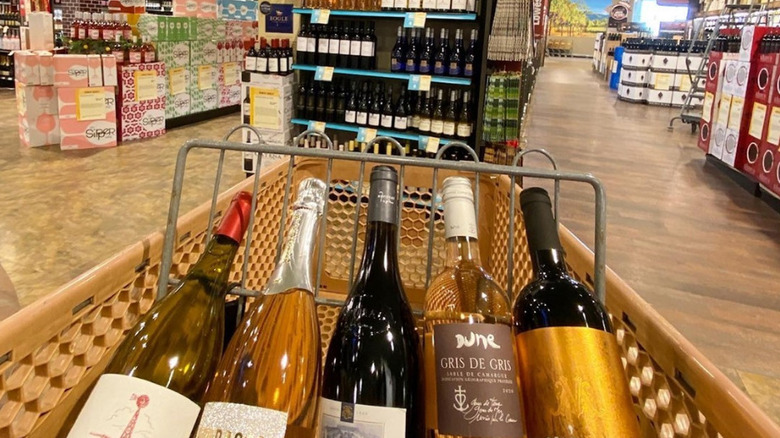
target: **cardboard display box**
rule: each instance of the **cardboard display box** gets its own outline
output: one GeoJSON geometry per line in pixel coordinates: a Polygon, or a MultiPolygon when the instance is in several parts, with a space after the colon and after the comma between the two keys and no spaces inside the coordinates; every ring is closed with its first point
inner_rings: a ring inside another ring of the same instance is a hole
{"type": "Polygon", "coordinates": [[[166,82],[166,65],[163,62],[136,64],[123,65],[120,69],[121,80],[119,89],[118,122],[120,142],[146,138],[156,137],[165,133],[165,113],[167,89],[166,82]]]}
{"type": "Polygon", "coordinates": [[[15,89],[19,128],[19,137],[22,144],[29,147],[36,147],[60,143],[60,138],[57,97],[53,86],[29,85],[18,82],[15,89]]]}
{"type": "MultiPolygon", "coordinates": [[[[291,121],[293,112],[293,89],[294,79],[293,75],[283,76],[243,72],[242,77],[241,91],[242,111],[242,120],[247,121],[258,129],[264,141],[274,144],[288,144],[292,139],[291,121]],[[276,112],[272,113],[267,109],[276,107],[276,112]]],[[[250,143],[258,140],[250,130],[244,130],[241,137],[250,143]]]]}
{"type": "Polygon", "coordinates": [[[85,149],[113,147],[117,145],[116,106],[115,87],[92,87],[70,88],[57,88],[59,121],[60,129],[60,146],[62,150],[85,149]]]}
{"type": "Polygon", "coordinates": [[[207,64],[205,65],[195,65],[191,66],[190,77],[191,113],[202,112],[218,108],[219,103],[218,84],[218,69],[216,64],[207,64]]]}

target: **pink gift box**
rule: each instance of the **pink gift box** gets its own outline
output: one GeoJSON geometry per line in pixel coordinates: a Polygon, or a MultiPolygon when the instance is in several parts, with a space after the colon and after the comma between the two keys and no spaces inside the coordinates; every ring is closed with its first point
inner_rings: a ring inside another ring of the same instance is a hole
{"type": "Polygon", "coordinates": [[[117,63],[115,55],[102,55],[102,66],[103,82],[103,86],[118,86],[118,80],[117,63]]]}
{"type": "Polygon", "coordinates": [[[177,17],[188,17],[211,18],[217,18],[217,5],[216,0],[173,0],[173,14],[177,17]]]}
{"type": "Polygon", "coordinates": [[[58,104],[58,110],[60,118],[60,146],[62,150],[85,149],[113,147],[117,145],[116,102],[114,87],[82,87],[78,88],[57,88],[58,104]],[[97,120],[79,120],[77,108],[77,96],[81,90],[93,90],[100,89],[104,92],[105,117],[97,120]]]}
{"type": "Polygon", "coordinates": [[[145,101],[138,103],[126,103],[119,106],[119,137],[120,141],[127,141],[155,137],[162,135],[166,132],[165,126],[165,99],[154,101],[145,101]]]}
{"type": "Polygon", "coordinates": [[[19,130],[19,137],[22,144],[29,147],[35,147],[60,143],[57,97],[53,86],[39,86],[27,85],[16,82],[16,96],[19,130]]]}
{"type": "Polygon", "coordinates": [[[40,80],[39,57],[35,52],[26,50],[19,50],[14,52],[14,77],[17,82],[30,85],[40,85],[40,80]]]}
{"type": "Polygon", "coordinates": [[[87,55],[57,55],[53,57],[54,81],[54,85],[58,87],[89,87],[89,67],[87,55]]]}
{"type": "Polygon", "coordinates": [[[88,79],[88,83],[90,87],[104,86],[103,81],[102,60],[101,55],[87,55],[88,79]]]}

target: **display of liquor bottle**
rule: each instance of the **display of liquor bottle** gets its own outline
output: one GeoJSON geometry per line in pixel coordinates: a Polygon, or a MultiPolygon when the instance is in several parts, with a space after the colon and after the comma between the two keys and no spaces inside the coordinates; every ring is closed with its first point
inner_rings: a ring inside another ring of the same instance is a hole
{"type": "Polygon", "coordinates": [[[418,68],[420,74],[433,74],[434,56],[435,47],[433,29],[431,28],[426,28],[426,37],[422,47],[422,50],[420,54],[419,69],[418,68]]]}
{"type": "Polygon", "coordinates": [[[338,319],[326,355],[322,390],[320,428],[322,436],[330,436],[330,432],[359,427],[370,430],[373,437],[423,437],[423,410],[420,346],[413,315],[404,290],[399,270],[397,240],[399,200],[397,196],[398,176],[396,170],[387,166],[376,166],[371,172],[365,244],[359,272],[338,319]]]}
{"type": "Polygon", "coordinates": [[[144,63],[149,63],[156,62],[156,53],[155,48],[147,38],[143,43],[141,47],[142,57],[144,63]]]}
{"type": "Polygon", "coordinates": [[[248,71],[257,71],[257,57],[258,55],[256,45],[251,45],[245,56],[244,61],[244,69],[248,71]]]}
{"type": "Polygon", "coordinates": [[[448,73],[449,53],[449,35],[447,29],[441,28],[439,47],[434,57],[434,74],[439,75],[444,75],[448,73]]]}
{"type": "Polygon", "coordinates": [[[366,126],[368,123],[369,101],[370,101],[369,96],[370,94],[369,90],[369,86],[367,82],[363,82],[361,91],[360,96],[358,99],[358,108],[356,114],[356,123],[362,126],[366,126]]]}
{"type": "Polygon", "coordinates": [[[308,48],[309,28],[307,24],[301,24],[299,32],[296,39],[296,59],[298,64],[310,64],[309,53],[308,48]]]}
{"type": "Polygon", "coordinates": [[[132,44],[128,49],[128,59],[129,63],[134,64],[143,63],[143,57],[142,46],[139,42],[139,38],[135,37],[132,44]]]}
{"type": "Polygon", "coordinates": [[[91,436],[134,436],[133,431],[152,430],[156,436],[189,437],[200,412],[198,405],[220,359],[223,345],[225,299],[231,266],[248,224],[252,198],[249,193],[239,192],[228,207],[214,236],[208,243],[204,252],[175,289],[154,304],[122,341],[92,391],[68,436],[72,438],[91,436]]]}
{"type": "Polygon", "coordinates": [[[393,91],[392,87],[389,87],[386,92],[383,102],[380,125],[381,127],[390,129],[393,128],[393,120],[394,116],[393,103],[393,91]]]}
{"type": "Polygon", "coordinates": [[[111,46],[111,52],[116,59],[118,64],[124,64],[126,61],[126,48],[124,43],[122,42],[120,34],[115,34],[114,42],[111,46]]]}
{"type": "Polygon", "coordinates": [[[316,120],[316,102],[317,98],[316,94],[317,90],[314,84],[310,83],[308,89],[306,100],[306,108],[307,118],[316,120]]]}
{"type": "Polygon", "coordinates": [[[402,26],[398,26],[396,42],[391,52],[391,72],[401,72],[405,70],[405,55],[407,50],[404,31],[402,26]]]}
{"type": "Polygon", "coordinates": [[[275,39],[271,39],[271,46],[270,50],[267,50],[268,68],[267,72],[270,74],[278,74],[280,70],[278,43],[278,39],[273,38],[275,39]]]}
{"type": "Polygon", "coordinates": [[[281,39],[281,47],[279,52],[279,56],[280,74],[285,75],[292,73],[292,63],[293,65],[292,56],[292,52],[289,46],[289,39],[281,39]]]}
{"type": "Polygon", "coordinates": [[[345,121],[346,115],[347,93],[346,87],[344,82],[340,82],[337,86],[337,90],[335,116],[335,121],[339,123],[345,121]]]}
{"type": "Polygon", "coordinates": [[[209,409],[209,402],[226,402],[230,404],[220,407],[222,413],[235,412],[235,423],[229,432],[234,436],[252,436],[254,418],[246,418],[242,404],[284,412],[287,416],[287,437],[314,437],[321,371],[320,333],[314,294],[312,270],[320,219],[326,196],[327,187],[320,179],[308,178],[300,183],[296,200],[292,208],[291,221],[279,261],[255,305],[250,307],[229,344],[205,396],[207,403],[205,409],[209,409]]]}
{"type": "Polygon", "coordinates": [[[317,41],[317,64],[324,66],[328,65],[329,54],[330,44],[330,33],[326,26],[321,26],[317,29],[319,29],[317,41]]]}
{"type": "Polygon", "coordinates": [[[372,127],[378,127],[380,126],[382,110],[383,106],[383,97],[381,89],[381,83],[377,83],[370,102],[368,116],[368,125],[372,127]]]}
{"type": "Polygon", "coordinates": [[[429,133],[431,130],[431,105],[429,96],[429,92],[425,91],[420,98],[421,102],[417,115],[419,116],[419,120],[417,129],[422,133],[429,133]]]}
{"type": "Polygon", "coordinates": [[[345,123],[357,123],[358,97],[357,82],[351,82],[351,89],[346,105],[344,120],[345,123]]]}
{"type": "Polygon", "coordinates": [[[330,31],[328,47],[328,53],[327,64],[323,65],[333,66],[337,66],[339,56],[341,31],[339,31],[339,27],[335,24],[331,27],[330,31]]]}
{"type": "Polygon", "coordinates": [[[350,47],[349,68],[359,68],[360,64],[361,51],[362,45],[362,36],[364,32],[363,23],[360,23],[359,28],[357,26],[353,27],[353,32],[350,38],[350,47]]]}
{"type": "Polygon", "coordinates": [[[456,29],[456,35],[455,44],[450,54],[449,61],[448,74],[451,76],[460,76],[463,74],[463,70],[465,55],[463,45],[463,33],[462,29],[456,29]]]}
{"type": "Polygon", "coordinates": [[[443,133],[444,119],[444,107],[443,90],[438,88],[436,100],[434,104],[433,109],[431,116],[431,126],[430,130],[432,134],[436,135],[440,135],[443,133]]]}
{"type": "Polygon", "coordinates": [[[404,71],[408,73],[417,73],[419,69],[420,55],[420,45],[418,29],[414,28],[412,31],[412,35],[408,46],[405,55],[405,67],[404,71]]]}
{"type": "Polygon", "coordinates": [[[572,278],[567,271],[549,196],[542,188],[527,188],[520,193],[520,200],[535,279],[524,287],[514,302],[513,323],[525,409],[525,422],[529,438],[565,435],[582,438],[609,437],[636,438],[640,436],[631,397],[621,362],[618,345],[606,309],[583,285],[572,278]]]}
{"type": "Polygon", "coordinates": [[[458,99],[456,90],[451,90],[449,104],[447,105],[447,109],[444,116],[442,133],[444,136],[451,137],[455,136],[456,131],[457,115],[457,107],[458,99]]]}
{"type": "Polygon", "coordinates": [[[316,89],[316,99],[315,116],[315,120],[321,121],[325,121],[325,109],[327,102],[327,92],[326,88],[324,84],[319,84],[316,89]]]}
{"type": "Polygon", "coordinates": [[[466,139],[471,136],[473,128],[473,123],[471,119],[470,100],[469,101],[470,91],[465,91],[463,95],[463,100],[460,111],[459,110],[456,126],[456,136],[462,139],[466,139]]]}
{"type": "Polygon", "coordinates": [[[426,293],[424,312],[424,339],[426,399],[426,436],[489,437],[523,437],[521,394],[517,379],[517,368],[511,329],[511,307],[508,295],[495,282],[482,266],[478,241],[478,230],[470,179],[460,177],[451,177],[444,180],[442,193],[446,236],[446,257],[444,270],[435,277],[426,293]],[[478,376],[488,374],[493,378],[482,381],[474,379],[459,382],[452,378],[462,374],[478,376]]]}
{"type": "Polygon", "coordinates": [[[336,122],[336,92],[335,88],[330,84],[326,84],[326,99],[324,120],[327,122],[336,122]]]}
{"type": "Polygon", "coordinates": [[[468,77],[473,77],[474,73],[474,66],[477,61],[476,57],[477,47],[477,37],[478,33],[477,29],[471,29],[471,36],[469,46],[466,50],[464,58],[463,69],[463,76],[468,77]]]}
{"type": "Polygon", "coordinates": [[[344,25],[339,41],[339,53],[337,66],[343,68],[348,68],[350,64],[350,32],[352,27],[348,25],[344,25]]]}
{"type": "Polygon", "coordinates": [[[374,22],[369,22],[366,32],[361,36],[361,51],[359,61],[359,68],[365,70],[374,70],[376,67],[375,62],[377,37],[375,36],[374,22]]]}
{"type": "Polygon", "coordinates": [[[397,130],[404,131],[408,129],[408,105],[406,97],[406,89],[402,89],[400,96],[397,103],[393,117],[392,127],[397,130]]]}

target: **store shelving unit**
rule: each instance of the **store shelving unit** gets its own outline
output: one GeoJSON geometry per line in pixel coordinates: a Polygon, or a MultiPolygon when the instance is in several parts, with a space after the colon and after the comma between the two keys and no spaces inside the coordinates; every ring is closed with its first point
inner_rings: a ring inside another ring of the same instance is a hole
{"type": "MultiPolygon", "coordinates": [[[[379,128],[377,128],[376,136],[386,136],[398,139],[414,141],[420,141],[421,137],[427,138],[432,136],[421,134],[416,134],[410,131],[404,131],[404,132],[379,128]]],[[[358,133],[361,127],[356,125],[326,122],[326,129],[330,129],[347,132],[358,133]]],[[[292,124],[308,127],[314,121],[306,119],[297,118],[292,118],[292,124]]],[[[453,139],[440,138],[439,141],[440,145],[444,145],[457,140],[453,139]]]]}
{"type": "MultiPolygon", "coordinates": [[[[470,78],[431,75],[431,84],[467,87],[471,92],[471,101],[473,118],[473,128],[472,137],[468,142],[481,157],[483,146],[483,126],[480,122],[484,117],[485,93],[487,77],[487,50],[488,34],[496,0],[485,0],[477,3],[477,12],[471,13],[425,12],[425,21],[433,20],[437,22],[436,27],[449,27],[452,32],[453,27],[466,25],[479,29],[478,44],[478,56],[474,63],[474,75],[470,78]]],[[[392,30],[404,21],[409,15],[419,11],[378,11],[338,10],[329,10],[330,18],[377,19],[381,21],[378,26],[392,26],[392,30]]],[[[334,75],[396,80],[408,82],[413,74],[390,72],[386,70],[368,70],[334,67],[334,75]]],[[[417,142],[424,141],[428,136],[409,131],[402,132],[382,129],[378,129],[376,134],[417,142]]],[[[337,123],[326,123],[327,129],[358,133],[359,126],[337,123]]],[[[293,69],[299,72],[316,72],[318,65],[294,64],[293,69]]],[[[318,9],[304,8],[293,8],[295,14],[312,16],[318,9]]],[[[291,123],[308,127],[310,120],[295,118],[291,123]]],[[[446,144],[455,140],[441,138],[440,144],[446,144]]],[[[468,34],[464,29],[464,43],[468,42],[468,34]]]]}
{"type": "MultiPolygon", "coordinates": [[[[414,75],[407,73],[398,73],[382,71],[362,70],[357,69],[334,67],[334,74],[339,75],[357,76],[366,77],[392,79],[407,81],[414,75]]],[[[431,82],[434,83],[465,86],[471,86],[472,82],[470,78],[456,77],[441,76],[431,75],[431,82]]],[[[318,66],[312,65],[293,64],[293,70],[308,71],[315,72],[318,66]]]]}

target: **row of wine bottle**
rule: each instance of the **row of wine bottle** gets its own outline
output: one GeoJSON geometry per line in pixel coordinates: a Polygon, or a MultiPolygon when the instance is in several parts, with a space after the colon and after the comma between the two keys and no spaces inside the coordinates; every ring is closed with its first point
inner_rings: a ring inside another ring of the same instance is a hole
{"type": "Polygon", "coordinates": [[[393,86],[385,87],[384,82],[374,82],[373,87],[369,81],[364,81],[359,89],[357,82],[349,82],[351,88],[347,89],[344,82],[338,82],[334,85],[328,84],[319,84],[315,82],[301,82],[296,101],[296,114],[301,118],[327,122],[343,123],[404,131],[418,131],[423,134],[468,139],[473,131],[473,123],[469,90],[462,93],[453,87],[447,94],[443,88],[433,88],[431,92],[409,92],[403,87],[395,100],[393,86]]]}
{"type": "Polygon", "coordinates": [[[224,301],[231,266],[250,217],[251,194],[241,192],[235,197],[203,255],[177,287],[154,305],[122,342],[86,402],[68,436],[142,436],[179,438],[194,437],[338,437],[419,438],[426,436],[504,437],[638,438],[638,426],[607,311],[586,289],[567,274],[548,194],[540,188],[523,189],[520,198],[535,277],[521,292],[512,307],[507,294],[492,279],[481,265],[471,182],[463,177],[448,177],[443,184],[446,255],[445,269],[432,281],[425,298],[422,341],[400,275],[398,256],[398,212],[404,201],[395,168],[379,165],[371,171],[365,243],[360,268],[336,322],[323,364],[312,271],[322,209],[328,197],[326,184],[312,177],[301,182],[280,259],[259,298],[251,305],[222,356],[224,301]]]}
{"type": "MultiPolygon", "coordinates": [[[[364,151],[375,155],[393,155],[398,156],[402,154],[392,143],[388,142],[382,144],[379,142],[374,143],[372,147],[368,149],[367,142],[359,142],[357,138],[348,141],[340,142],[338,136],[334,134],[332,138],[333,145],[335,150],[359,153],[364,151]]],[[[402,144],[405,157],[426,158],[434,158],[438,149],[435,150],[427,148],[427,144],[423,144],[417,143],[413,149],[411,141],[407,140],[402,144]]],[[[446,160],[461,161],[459,160],[474,161],[469,153],[461,148],[450,148],[443,153],[442,158],[446,160]]],[[[324,149],[328,148],[327,144],[323,141],[321,137],[309,135],[299,140],[298,147],[303,148],[309,148],[324,149]]],[[[247,164],[245,168],[252,168],[247,164]]]]}
{"type": "Polygon", "coordinates": [[[449,12],[472,13],[477,10],[477,2],[474,0],[305,0],[301,3],[304,8],[346,10],[375,11],[379,10],[390,11],[398,11],[402,12],[411,11],[417,12],[420,11],[445,13],[449,12]]]}
{"type": "Polygon", "coordinates": [[[409,37],[400,25],[397,31],[397,40],[391,52],[391,71],[424,74],[472,77],[477,56],[477,30],[472,28],[470,41],[468,48],[464,48],[462,29],[457,29],[455,35],[455,45],[450,49],[449,38],[449,29],[441,28],[438,47],[435,45],[434,32],[433,28],[425,28],[424,40],[421,29],[412,29],[409,37]]]}
{"type": "Polygon", "coordinates": [[[357,68],[365,70],[376,70],[376,46],[377,40],[373,21],[366,25],[361,21],[358,26],[354,23],[337,22],[330,26],[313,24],[301,26],[296,42],[297,52],[297,62],[301,64],[316,64],[322,66],[328,66],[348,68],[357,68]]]}
{"type": "Polygon", "coordinates": [[[270,74],[287,75],[293,73],[293,53],[291,48],[289,39],[284,39],[272,38],[270,46],[265,38],[260,38],[260,42],[250,46],[244,58],[244,70],[252,72],[270,74]]]}

